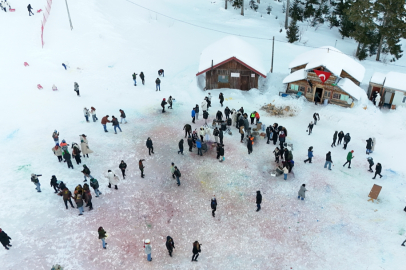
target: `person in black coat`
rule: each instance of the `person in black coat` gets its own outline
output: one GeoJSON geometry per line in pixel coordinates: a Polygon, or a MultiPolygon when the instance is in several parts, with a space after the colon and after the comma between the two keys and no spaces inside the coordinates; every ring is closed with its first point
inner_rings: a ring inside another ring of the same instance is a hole
{"type": "Polygon", "coordinates": [[[318,124],[317,123],[317,121],[320,121],[320,117],[318,113],[314,113],[313,116],[314,121],[314,125],[318,124]]]}
{"type": "Polygon", "coordinates": [[[170,256],[172,257],[172,253],[174,248],[175,248],[173,239],[169,236],[167,236],[166,245],[167,248],[170,256]]]}
{"type": "Polygon", "coordinates": [[[149,154],[150,156],[152,151],[152,154],[154,154],[153,145],[153,143],[150,137],[149,136],[146,142],[146,145],[149,151],[149,154]]]}
{"type": "Polygon", "coordinates": [[[183,156],[183,147],[184,141],[185,140],[181,139],[178,144],[179,148],[178,155],[180,152],[183,156]]]}
{"type": "Polygon", "coordinates": [[[228,119],[231,111],[230,110],[228,107],[229,106],[227,106],[224,111],[224,113],[226,117],[226,119],[228,119]]]}
{"type": "Polygon", "coordinates": [[[333,136],[333,141],[331,145],[331,147],[336,146],[336,142],[338,133],[338,131],[335,131],[334,135],[333,136]]]}
{"type": "Polygon", "coordinates": [[[253,137],[251,136],[249,136],[247,142],[248,154],[251,154],[253,150],[252,149],[253,141],[253,137]]]}
{"type": "Polygon", "coordinates": [[[223,106],[224,98],[223,93],[221,93],[219,94],[219,98],[221,106],[222,108],[223,106]]]}
{"type": "Polygon", "coordinates": [[[58,194],[58,186],[57,179],[55,175],[52,175],[52,177],[50,181],[50,186],[54,188],[56,194],[57,192],[58,194]]]}
{"type": "Polygon", "coordinates": [[[184,131],[185,129],[185,139],[187,137],[187,133],[190,137],[191,133],[191,125],[187,124],[186,124],[183,129],[184,131]]]}
{"type": "Polygon", "coordinates": [[[342,131],[341,130],[338,134],[338,140],[337,145],[340,145],[344,136],[344,132],[342,131]]]}
{"type": "Polygon", "coordinates": [[[349,133],[347,133],[344,137],[344,145],[343,149],[346,149],[349,142],[350,142],[351,138],[349,133]]]}
{"type": "Polygon", "coordinates": [[[218,112],[216,114],[216,118],[218,121],[222,121],[223,114],[222,113],[219,109],[218,112]]]}
{"type": "Polygon", "coordinates": [[[198,258],[200,251],[201,253],[201,249],[200,245],[201,246],[198,241],[195,241],[193,244],[193,248],[192,253],[193,251],[192,261],[196,261],[197,263],[197,258],[198,258]]]}
{"type": "Polygon", "coordinates": [[[278,152],[280,152],[278,147],[277,146],[273,152],[275,156],[275,162],[279,163],[279,159],[280,153],[278,152]]]}
{"type": "Polygon", "coordinates": [[[61,181],[59,184],[59,190],[65,190],[63,189],[67,188],[65,184],[61,181]]]}
{"type": "Polygon", "coordinates": [[[371,179],[375,179],[376,177],[376,175],[380,175],[380,178],[382,178],[381,172],[382,168],[381,164],[379,163],[378,162],[375,168],[375,176],[371,179]]]}
{"type": "Polygon", "coordinates": [[[143,72],[142,71],[139,75],[142,81],[143,86],[145,83],[144,77],[145,79],[145,77],[143,72]]]}
{"type": "Polygon", "coordinates": [[[10,242],[11,238],[0,228],[0,241],[5,248],[5,249],[9,250],[8,246],[9,247],[11,247],[10,242]]]}
{"type": "Polygon", "coordinates": [[[167,103],[165,98],[164,97],[161,103],[162,111],[163,114],[165,111],[165,106],[167,103]]]}
{"type": "Polygon", "coordinates": [[[278,125],[279,124],[275,123],[273,125],[273,136],[272,141],[273,139],[273,143],[275,146],[278,138],[279,133],[278,126],[278,125]]]}
{"type": "Polygon", "coordinates": [[[372,152],[371,148],[372,150],[372,145],[373,141],[372,143],[372,138],[368,138],[370,139],[366,140],[367,143],[366,148],[366,154],[370,155],[369,154],[372,152]]]}
{"type": "Polygon", "coordinates": [[[256,199],[257,209],[256,211],[258,212],[259,210],[260,212],[262,200],[262,196],[260,192],[261,191],[257,191],[256,199]]]}
{"type": "Polygon", "coordinates": [[[372,157],[368,157],[367,160],[369,164],[369,170],[367,171],[373,172],[372,167],[374,165],[373,158],[372,157]]]}
{"type": "Polygon", "coordinates": [[[223,131],[224,130],[220,129],[219,134],[220,144],[223,144],[223,138],[224,136],[223,131]]]}
{"type": "Polygon", "coordinates": [[[31,16],[31,14],[34,15],[34,12],[33,14],[32,10],[33,9],[30,4],[27,6],[27,8],[29,12],[29,16],[31,16]]]}
{"type": "Polygon", "coordinates": [[[64,158],[67,163],[68,167],[69,168],[70,168],[74,169],[71,161],[71,154],[67,151],[65,151],[63,155],[64,158]]]}
{"type": "Polygon", "coordinates": [[[123,178],[124,180],[126,175],[125,173],[126,167],[127,169],[127,164],[122,160],[120,164],[119,163],[119,168],[122,172],[123,178]]]}
{"type": "Polygon", "coordinates": [[[217,201],[215,196],[215,194],[211,200],[211,206],[212,212],[212,216],[215,217],[215,213],[217,205],[217,201]]]}
{"type": "Polygon", "coordinates": [[[270,139],[271,141],[272,131],[272,127],[270,126],[269,125],[266,129],[267,140],[267,144],[269,144],[270,139]]]}
{"type": "Polygon", "coordinates": [[[239,127],[244,126],[244,117],[241,115],[238,121],[238,125],[239,127]]]}
{"type": "Polygon", "coordinates": [[[308,126],[308,130],[309,134],[308,134],[309,136],[312,132],[312,130],[314,125],[312,120],[308,126]]]}
{"type": "Polygon", "coordinates": [[[189,152],[192,152],[193,144],[193,138],[189,135],[187,140],[189,148],[189,152]]]}
{"type": "Polygon", "coordinates": [[[220,158],[219,162],[223,162],[224,154],[224,145],[222,144],[220,145],[219,154],[219,158],[220,158]]]}

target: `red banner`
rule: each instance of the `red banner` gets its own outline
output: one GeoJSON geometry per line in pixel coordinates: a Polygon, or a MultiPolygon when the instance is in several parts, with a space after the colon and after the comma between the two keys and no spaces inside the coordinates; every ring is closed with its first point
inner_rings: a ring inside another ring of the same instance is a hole
{"type": "Polygon", "coordinates": [[[324,84],[325,81],[330,77],[331,73],[329,72],[322,71],[318,70],[314,70],[314,71],[318,77],[319,77],[323,84],[324,84]]]}

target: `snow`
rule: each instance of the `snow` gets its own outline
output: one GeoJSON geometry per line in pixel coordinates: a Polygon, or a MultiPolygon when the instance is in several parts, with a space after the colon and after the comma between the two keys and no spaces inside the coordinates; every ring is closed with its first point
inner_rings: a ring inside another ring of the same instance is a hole
{"type": "Polygon", "coordinates": [[[304,79],[307,77],[307,71],[306,73],[305,69],[300,69],[288,75],[283,81],[283,83],[288,83],[304,79]]]}
{"type": "Polygon", "coordinates": [[[354,82],[347,78],[342,78],[337,84],[338,87],[347,93],[352,97],[357,100],[361,100],[361,98],[366,96],[366,95],[365,91],[354,83],[354,82]]]}
{"type": "Polygon", "coordinates": [[[226,36],[204,49],[201,54],[198,72],[199,73],[211,67],[212,65],[212,59],[213,61],[213,66],[231,58],[235,57],[243,62],[252,68],[258,71],[261,75],[265,77],[270,67],[266,69],[266,66],[261,55],[255,47],[247,42],[235,36],[226,36]]]}
{"type": "Polygon", "coordinates": [[[392,71],[387,73],[384,86],[386,87],[384,88],[398,89],[396,90],[406,91],[406,73],[401,73],[392,71]]]}
{"type": "Polygon", "coordinates": [[[371,78],[370,82],[373,83],[377,84],[382,85],[384,84],[386,75],[384,73],[378,72],[374,72],[371,78]]]}
{"type": "Polygon", "coordinates": [[[344,54],[337,49],[331,46],[325,46],[303,53],[296,57],[293,61],[289,63],[289,68],[293,68],[302,65],[307,64],[304,70],[309,70],[320,66],[324,66],[336,76],[340,77],[342,70],[344,70],[358,81],[362,82],[365,73],[365,69],[362,64],[350,57],[344,54]]]}
{"type": "MultiPolygon", "coordinates": [[[[405,167],[402,155],[405,151],[406,109],[398,107],[395,111],[379,110],[369,102],[366,110],[360,103],[350,109],[333,105],[321,106],[300,99],[279,97],[277,93],[285,88],[282,81],[289,74],[288,63],[309,48],[275,41],[274,70],[257,90],[245,91],[226,89],[211,91],[213,106],[210,110],[209,123],[221,108],[217,98],[220,91],[225,95],[224,105],[237,109],[243,106],[248,113],[257,109],[264,124],[280,123],[288,129],[287,143],[293,143],[295,166],[287,181],[269,174],[277,166],[273,158],[274,145],[262,140],[256,140],[251,156],[239,139],[238,129],[231,127],[232,135],[225,135],[225,162],[218,163],[214,149],[200,157],[185,148],[184,156],[177,154],[179,139],[184,138],[183,125],[191,123],[190,110],[208,94],[198,87],[196,75],[199,56],[204,48],[222,38],[226,34],[190,26],[143,9],[127,1],[86,0],[68,2],[74,30],[70,30],[64,1],[54,1],[44,33],[45,45],[41,50],[40,34],[41,14],[28,17],[27,2],[9,0],[16,13],[0,13],[2,32],[0,71],[2,75],[0,82],[2,126],[0,133],[1,194],[0,227],[12,238],[10,251],[0,248],[1,269],[47,270],[57,263],[68,269],[82,270],[119,269],[280,269],[306,270],[333,269],[404,269],[404,247],[399,246],[405,239],[405,167]],[[65,209],[62,198],[54,194],[48,182],[53,174],[65,182],[71,191],[79,184],[83,184],[82,164],[86,164],[100,183],[101,196],[96,199],[92,189],[94,210],[79,217],[77,209],[65,209]],[[54,145],[51,135],[56,128],[69,144],[79,143],[79,134],[86,134],[93,153],[72,169],[57,161],[50,148],[54,145]],[[105,114],[119,116],[119,108],[126,112],[128,124],[121,125],[123,132],[114,133],[110,123],[106,134],[99,122],[85,123],[83,107],[95,106],[99,121],[105,114]],[[371,179],[365,155],[365,140],[374,136],[377,143],[372,157],[383,166],[383,178],[371,179]],[[280,118],[268,115],[259,108],[269,102],[276,105],[289,106],[299,112],[293,117],[280,118]],[[330,148],[334,130],[349,132],[352,138],[346,152],[341,146],[330,148]],[[108,189],[105,175],[109,169],[121,177],[118,190],[108,189]],[[159,102],[171,94],[175,99],[172,110],[162,115],[159,102]],[[203,244],[199,262],[191,263],[192,243],[197,240],[203,244]],[[368,203],[368,194],[374,183],[383,186],[378,201],[368,203]],[[180,188],[170,173],[171,161],[178,165],[182,175],[180,188]],[[309,137],[305,131],[315,111],[322,117],[309,137]],[[143,239],[151,239],[153,262],[147,262],[143,246],[143,239]],[[40,174],[42,193],[37,193],[30,181],[30,173],[40,174]],[[165,245],[166,235],[173,237],[176,247],[172,258],[168,256],[165,245]],[[103,250],[96,231],[102,225],[107,232],[107,249],[103,250]],[[146,82],[135,87],[130,74],[145,72],[146,82]],[[160,67],[165,70],[160,92],[155,91],[155,80],[160,67]],[[341,167],[349,150],[355,150],[351,169],[341,167]],[[308,190],[305,201],[297,201],[297,192],[304,182],[308,190]],[[262,210],[256,213],[255,196],[257,189],[263,194],[262,210]],[[313,164],[303,164],[309,145],[314,147],[313,164]],[[211,217],[210,200],[215,194],[218,202],[216,218],[211,217]],[[122,179],[118,167],[121,160],[125,160],[128,166],[126,179],[122,179]],[[327,151],[332,151],[332,171],[323,168],[327,151]],[[145,144],[147,137],[152,137],[155,155],[149,156],[145,144]],[[138,159],[145,159],[145,178],[140,178],[138,159]],[[77,97],[72,87],[75,80],[80,85],[81,97],[77,97]],[[70,67],[66,72],[61,64],[67,61],[70,67]],[[40,82],[44,90],[35,88],[40,82]],[[59,91],[51,91],[54,83],[59,91]]],[[[285,40],[286,31],[278,32],[285,16],[281,11],[282,3],[263,0],[258,13],[247,9],[244,18],[233,8],[224,11],[223,1],[195,1],[175,0],[131,1],[153,10],[198,25],[223,31],[285,40]],[[273,5],[272,16],[263,13],[268,3],[273,5]]],[[[304,31],[302,39],[308,46],[331,45],[337,40],[337,48],[350,55],[357,46],[354,40],[342,39],[336,28],[331,29],[326,25],[304,31]]],[[[272,41],[240,38],[254,43],[265,63],[271,63],[272,41]]],[[[368,81],[374,71],[386,72],[403,69],[378,62],[365,62],[368,81]]],[[[44,9],[45,0],[30,0],[33,10],[44,9]]],[[[191,127],[199,128],[205,123],[201,118],[191,127]]],[[[406,66],[406,58],[402,57],[396,64],[406,66]]]]}

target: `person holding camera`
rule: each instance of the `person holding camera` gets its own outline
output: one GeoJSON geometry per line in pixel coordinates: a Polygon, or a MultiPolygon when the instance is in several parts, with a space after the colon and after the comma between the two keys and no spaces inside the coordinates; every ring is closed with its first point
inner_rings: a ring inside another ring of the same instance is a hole
{"type": "Polygon", "coordinates": [[[31,175],[31,182],[33,182],[36,186],[37,192],[41,192],[40,185],[40,183],[38,177],[43,176],[41,175],[37,175],[33,173],[31,175]]]}

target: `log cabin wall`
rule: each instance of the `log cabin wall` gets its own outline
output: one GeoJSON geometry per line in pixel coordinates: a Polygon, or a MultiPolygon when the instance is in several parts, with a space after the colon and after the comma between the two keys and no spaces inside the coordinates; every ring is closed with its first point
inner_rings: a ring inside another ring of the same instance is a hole
{"type": "Polygon", "coordinates": [[[228,88],[244,90],[249,90],[253,88],[258,88],[258,84],[259,74],[257,74],[235,60],[232,60],[224,64],[211,70],[206,72],[206,89],[213,89],[228,88]],[[239,73],[239,77],[231,77],[231,73],[239,73]]]}
{"type": "Polygon", "coordinates": [[[298,70],[303,69],[305,68],[307,64],[304,64],[296,67],[294,67],[291,69],[291,73],[292,73],[298,70]]]}

